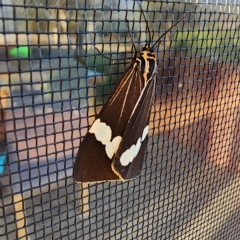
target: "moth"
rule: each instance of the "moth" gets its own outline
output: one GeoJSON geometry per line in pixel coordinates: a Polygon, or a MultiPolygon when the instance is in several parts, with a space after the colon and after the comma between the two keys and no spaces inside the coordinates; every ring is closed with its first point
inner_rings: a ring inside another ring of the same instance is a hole
{"type": "MultiPolygon", "coordinates": [[[[147,30],[149,35],[149,40],[147,40],[145,45],[140,53],[138,53],[134,44],[135,54],[130,66],[126,70],[118,84],[106,103],[103,107],[80,145],[78,153],[76,157],[73,175],[75,181],[85,183],[122,180],[123,181],[136,178],[140,173],[145,157],[145,152],[148,139],[149,122],[151,109],[151,104],[153,99],[156,81],[157,60],[154,51],[158,48],[161,38],[165,35],[188,15],[189,13],[173,25],[167,32],[163,33],[155,43],[150,46],[151,38],[150,30],[147,23],[147,30]]],[[[144,16],[146,22],[146,17],[144,16]]]]}

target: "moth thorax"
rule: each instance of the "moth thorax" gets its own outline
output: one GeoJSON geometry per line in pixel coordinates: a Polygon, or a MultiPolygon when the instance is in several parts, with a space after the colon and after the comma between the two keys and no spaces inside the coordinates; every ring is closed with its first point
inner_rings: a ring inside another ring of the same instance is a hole
{"type": "Polygon", "coordinates": [[[141,71],[141,75],[143,76],[145,82],[147,82],[152,79],[153,76],[156,71],[156,60],[155,55],[152,51],[148,50],[144,50],[146,51],[143,51],[137,59],[137,60],[139,63],[141,71]]]}

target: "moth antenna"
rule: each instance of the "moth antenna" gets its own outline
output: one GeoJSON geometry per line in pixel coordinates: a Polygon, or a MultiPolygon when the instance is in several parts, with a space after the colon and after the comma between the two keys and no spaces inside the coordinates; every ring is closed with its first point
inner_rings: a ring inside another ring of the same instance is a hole
{"type": "Polygon", "coordinates": [[[154,44],[152,47],[154,49],[160,44],[160,40],[168,33],[177,25],[184,19],[190,15],[192,14],[190,13],[189,13],[183,17],[179,20],[173,25],[165,32],[162,34],[154,44]]]}
{"type": "Polygon", "coordinates": [[[129,22],[127,18],[125,18],[125,22],[127,23],[128,33],[129,31],[130,38],[134,47],[135,53],[135,59],[137,55],[137,53],[138,51],[134,41],[133,38],[133,37],[130,31],[129,26],[129,22]]]}
{"type": "MultiPolygon", "coordinates": [[[[124,59],[114,58],[108,57],[103,54],[96,46],[95,48],[96,50],[99,54],[100,55],[104,58],[110,60],[108,61],[112,61],[113,65],[115,62],[119,62],[120,60],[124,60],[128,59],[125,57],[124,59]]],[[[121,51],[119,54],[123,54],[121,51]]]]}
{"type": "Polygon", "coordinates": [[[96,51],[105,58],[109,60],[113,60],[112,59],[106,56],[104,56],[102,52],[96,47],[95,46],[96,51]]]}
{"type": "Polygon", "coordinates": [[[146,42],[148,43],[146,43],[149,47],[150,43],[151,39],[152,39],[151,32],[149,26],[148,20],[147,20],[141,5],[138,0],[137,2],[141,11],[142,16],[143,15],[146,25],[148,33],[148,38],[149,38],[146,42]]]}

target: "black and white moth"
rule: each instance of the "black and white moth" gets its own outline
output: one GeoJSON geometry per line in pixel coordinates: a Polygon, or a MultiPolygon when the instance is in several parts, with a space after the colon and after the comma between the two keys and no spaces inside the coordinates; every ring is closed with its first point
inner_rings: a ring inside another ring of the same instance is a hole
{"type": "MultiPolygon", "coordinates": [[[[121,180],[129,180],[137,177],[140,173],[145,156],[145,151],[148,138],[148,126],[150,117],[151,107],[156,81],[156,72],[157,66],[154,52],[159,45],[161,38],[181,21],[187,16],[185,16],[172,26],[167,32],[163,33],[157,41],[150,47],[150,38],[146,43],[141,53],[135,52],[135,56],[115,89],[102,109],[80,145],[76,158],[73,175],[76,182],[80,182],[84,183],[121,180]]],[[[149,32],[149,36],[151,36],[148,24],[147,29],[149,32]]]]}

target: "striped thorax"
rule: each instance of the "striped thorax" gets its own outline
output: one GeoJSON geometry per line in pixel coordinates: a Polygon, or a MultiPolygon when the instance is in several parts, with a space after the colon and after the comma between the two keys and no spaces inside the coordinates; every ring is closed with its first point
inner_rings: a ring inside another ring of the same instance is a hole
{"type": "Polygon", "coordinates": [[[142,50],[142,53],[136,58],[136,62],[138,62],[140,66],[141,71],[140,69],[141,74],[146,82],[151,81],[153,77],[156,72],[157,67],[155,54],[153,49],[148,47],[149,46],[145,46],[142,50]]]}

